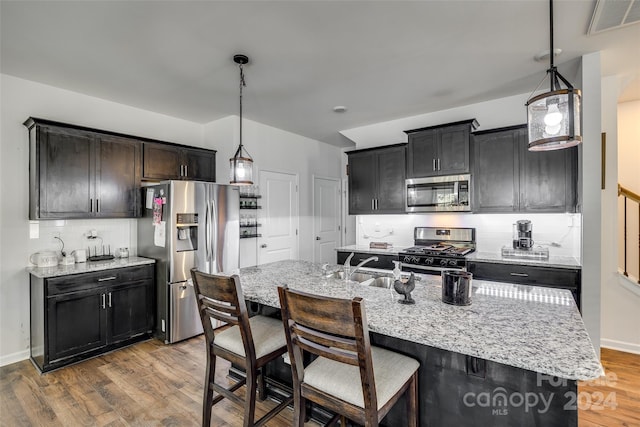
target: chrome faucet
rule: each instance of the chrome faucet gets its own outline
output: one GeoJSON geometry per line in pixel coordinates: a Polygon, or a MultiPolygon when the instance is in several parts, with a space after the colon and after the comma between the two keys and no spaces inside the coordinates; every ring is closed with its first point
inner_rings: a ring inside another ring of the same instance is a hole
{"type": "Polygon", "coordinates": [[[352,252],[347,258],[344,263],[343,268],[343,269],[345,276],[345,280],[349,280],[351,273],[351,268],[350,264],[351,260],[355,254],[355,253],[352,252]]]}
{"type": "MultiPolygon", "coordinates": [[[[376,256],[372,256],[360,262],[353,270],[348,273],[345,270],[345,278],[346,280],[350,280],[352,275],[356,273],[361,267],[368,263],[372,261],[378,261],[378,257],[376,256]]],[[[350,258],[347,260],[350,261],[350,258]]],[[[352,255],[350,257],[354,255],[352,253],[352,255]]]]}

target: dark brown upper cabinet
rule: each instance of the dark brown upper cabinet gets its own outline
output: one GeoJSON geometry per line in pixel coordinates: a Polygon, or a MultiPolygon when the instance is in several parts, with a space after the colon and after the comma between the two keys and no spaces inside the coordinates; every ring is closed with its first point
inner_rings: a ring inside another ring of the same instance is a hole
{"type": "Polygon", "coordinates": [[[394,145],[348,152],[349,214],[353,215],[360,214],[386,214],[405,213],[404,185],[405,181],[405,155],[406,144],[394,145]]]}
{"type": "Polygon", "coordinates": [[[183,179],[215,182],[215,151],[191,147],[100,130],[35,118],[29,118],[24,124],[29,130],[30,158],[29,166],[30,186],[29,219],[118,218],[139,217],[139,189],[143,179],[154,180],[183,179]]]}
{"type": "Polygon", "coordinates": [[[527,130],[526,125],[516,126],[477,132],[472,136],[474,163],[473,172],[474,200],[474,213],[502,212],[561,213],[578,211],[577,182],[578,147],[552,151],[532,152],[527,149],[527,130]]]}
{"type": "Polygon", "coordinates": [[[470,169],[470,133],[478,126],[478,122],[474,119],[464,121],[405,131],[408,135],[408,141],[406,159],[406,172],[407,178],[415,178],[446,175],[453,175],[469,173],[470,169]]]}
{"type": "Polygon", "coordinates": [[[193,180],[215,182],[216,178],[215,173],[215,151],[168,144],[144,142],[143,165],[143,179],[152,180],[165,180],[169,179],[188,180],[193,180]]]}
{"type": "Polygon", "coordinates": [[[137,216],[137,201],[141,175],[140,167],[141,161],[140,144],[133,140],[124,137],[100,134],[78,128],[61,126],[54,122],[30,118],[24,123],[29,129],[30,151],[30,202],[29,215],[30,219],[63,219],[101,217],[106,218],[133,217],[137,216]]]}

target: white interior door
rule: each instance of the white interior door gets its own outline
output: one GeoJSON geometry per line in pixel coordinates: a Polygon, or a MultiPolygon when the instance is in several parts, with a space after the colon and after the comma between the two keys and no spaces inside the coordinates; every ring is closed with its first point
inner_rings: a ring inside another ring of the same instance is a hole
{"type": "Polygon", "coordinates": [[[340,238],[340,182],[338,179],[324,178],[314,176],[313,197],[314,195],[314,261],[321,263],[336,263],[336,254],[335,249],[339,246],[340,238]]]}
{"type": "Polygon", "coordinates": [[[282,260],[298,259],[298,193],[297,188],[298,180],[297,175],[277,172],[260,171],[260,185],[262,209],[259,215],[262,226],[261,236],[258,240],[258,265],[282,260]]]}

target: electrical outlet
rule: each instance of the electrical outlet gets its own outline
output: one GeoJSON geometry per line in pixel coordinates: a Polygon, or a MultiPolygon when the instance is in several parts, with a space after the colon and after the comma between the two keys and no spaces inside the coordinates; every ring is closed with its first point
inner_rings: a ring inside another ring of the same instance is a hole
{"type": "Polygon", "coordinates": [[[376,232],[380,232],[380,223],[376,222],[374,226],[374,231],[376,232]]]}

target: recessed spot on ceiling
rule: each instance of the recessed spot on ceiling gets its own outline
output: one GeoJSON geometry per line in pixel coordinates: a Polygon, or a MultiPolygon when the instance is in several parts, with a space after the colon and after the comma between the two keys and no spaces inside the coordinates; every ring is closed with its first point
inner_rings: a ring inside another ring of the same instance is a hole
{"type": "Polygon", "coordinates": [[[335,106],[334,108],[333,106],[333,111],[337,113],[343,113],[347,111],[347,108],[344,106],[335,106]]]}
{"type": "Polygon", "coordinates": [[[613,29],[640,22],[640,0],[598,0],[596,4],[588,32],[589,36],[600,32],[613,29]]]}
{"type": "MultiPolygon", "coordinates": [[[[550,52],[547,48],[547,50],[542,51],[535,55],[534,59],[539,62],[545,62],[549,60],[549,52],[550,52]]],[[[562,49],[558,48],[554,48],[554,58],[558,57],[562,52],[562,49]]]]}

